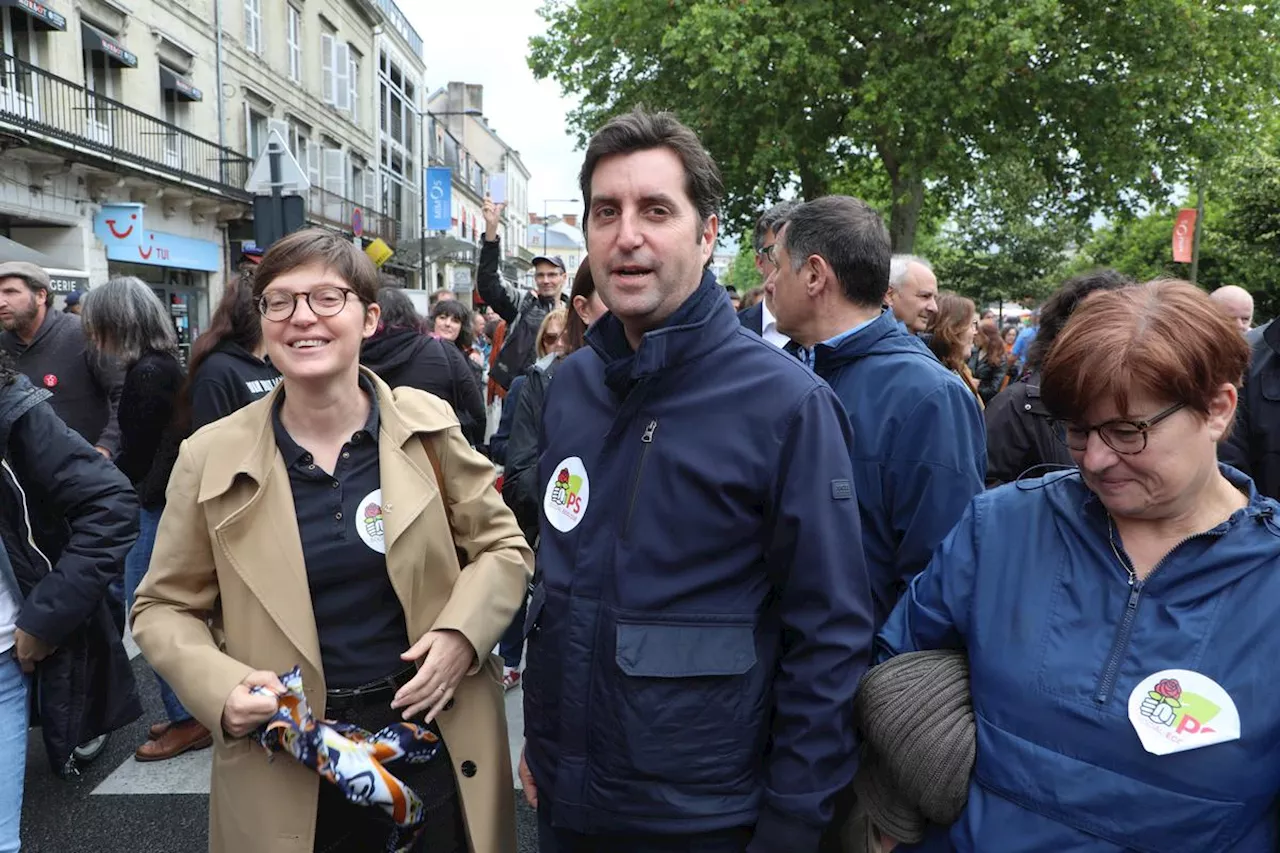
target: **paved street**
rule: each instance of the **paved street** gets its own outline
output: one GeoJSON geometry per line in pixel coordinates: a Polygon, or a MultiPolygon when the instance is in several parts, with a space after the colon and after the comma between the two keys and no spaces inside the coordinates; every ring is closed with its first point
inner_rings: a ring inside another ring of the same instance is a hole
{"type": "MultiPolygon", "coordinates": [[[[60,853],[67,851],[91,851],[103,853],[198,853],[207,849],[208,782],[211,750],[205,750],[162,763],[138,764],[131,754],[144,737],[147,725],[164,717],[155,681],[142,658],[134,656],[133,663],[146,711],[142,719],[113,736],[104,754],[76,782],[62,782],[49,769],[38,729],[30,732],[22,838],[24,853],[60,853]]],[[[518,792],[520,853],[536,852],[533,816],[518,792]]],[[[520,690],[507,694],[508,720],[512,733],[513,767],[523,726],[520,690]]]]}

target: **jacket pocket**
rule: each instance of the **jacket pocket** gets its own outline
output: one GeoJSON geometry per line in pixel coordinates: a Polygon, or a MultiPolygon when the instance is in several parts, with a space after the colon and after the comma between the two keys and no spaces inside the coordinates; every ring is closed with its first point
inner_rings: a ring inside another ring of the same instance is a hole
{"type": "Polygon", "coordinates": [[[752,782],[764,751],[767,683],[757,658],[753,623],[698,622],[695,617],[680,622],[620,621],[616,624],[615,665],[612,676],[601,679],[600,688],[607,692],[593,707],[607,719],[592,729],[603,759],[600,768],[627,768],[640,777],[675,785],[730,790],[752,782]]]}

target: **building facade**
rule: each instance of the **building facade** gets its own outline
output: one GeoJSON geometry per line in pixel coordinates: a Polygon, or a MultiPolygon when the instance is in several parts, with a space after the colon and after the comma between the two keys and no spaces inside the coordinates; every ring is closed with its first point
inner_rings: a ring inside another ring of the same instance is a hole
{"type": "Polygon", "coordinates": [[[425,118],[429,164],[449,168],[451,181],[451,227],[446,231],[430,232],[431,277],[434,289],[443,287],[459,292],[472,291],[480,242],[484,230],[483,201],[494,192],[498,180],[506,201],[500,228],[503,256],[502,275],[511,282],[529,281],[532,257],[528,219],[530,173],[517,151],[492,128],[483,110],[483,86],[451,81],[447,86],[433,92],[427,102],[425,118]]]}
{"type": "MultiPolygon", "coordinates": [[[[377,93],[381,52],[396,52],[421,92],[421,43],[390,0],[132,0],[127,8],[114,0],[6,0],[0,3],[0,234],[0,260],[30,256],[54,271],[55,290],[86,289],[113,275],[133,274],[150,283],[170,310],[184,351],[203,328],[245,243],[252,240],[252,198],[244,189],[254,159],[264,150],[270,131],[278,131],[309,176],[308,219],[329,228],[397,242],[400,225],[387,214],[391,201],[384,189],[377,93]]],[[[420,158],[402,163],[407,175],[415,175],[420,158]]]]}

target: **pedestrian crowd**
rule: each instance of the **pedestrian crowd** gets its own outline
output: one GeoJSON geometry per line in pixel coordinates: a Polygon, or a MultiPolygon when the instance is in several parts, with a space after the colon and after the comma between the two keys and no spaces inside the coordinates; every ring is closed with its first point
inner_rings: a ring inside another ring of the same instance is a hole
{"type": "Polygon", "coordinates": [[[721,228],[722,177],[697,137],[670,114],[637,110],[610,120],[589,141],[580,177],[588,255],[571,278],[561,257],[536,256],[531,289],[501,278],[500,205],[486,200],[473,306],[446,290],[431,294],[428,317],[347,238],[316,228],[294,232],[242,264],[185,361],[164,307],[144,281],[121,276],[76,297],[74,311],[51,311],[49,274],[28,263],[0,263],[0,651],[0,737],[7,748],[0,797],[0,852],[18,849],[27,728],[38,725],[53,772],[72,777],[102,739],[143,715],[122,637],[130,630],[157,679],[164,711],[134,755],[149,762],[212,749],[209,849],[218,853],[401,851],[514,853],[516,812],[503,692],[521,689],[526,729],[517,771],[544,853],[861,853],[865,851],[1219,851],[1266,853],[1280,849],[1280,715],[1267,666],[1280,652],[1280,326],[1254,328],[1250,294],[1095,270],[1066,281],[1041,307],[1014,321],[943,288],[926,258],[895,254],[877,210],[849,195],[785,202],[762,212],[751,239],[763,286],[740,296],[708,269],[721,228]]]}

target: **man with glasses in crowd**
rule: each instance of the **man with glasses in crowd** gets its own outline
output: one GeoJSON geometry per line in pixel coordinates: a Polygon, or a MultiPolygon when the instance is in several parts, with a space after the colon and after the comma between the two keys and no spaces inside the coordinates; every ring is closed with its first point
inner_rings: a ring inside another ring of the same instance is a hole
{"type": "MultiPolygon", "coordinates": [[[[762,282],[767,281],[776,267],[773,254],[778,229],[789,214],[800,204],[796,201],[787,201],[774,206],[764,213],[757,222],[753,235],[753,247],[755,251],[755,263],[762,282]]],[[[791,340],[778,330],[772,302],[772,294],[766,290],[764,297],[755,305],[741,311],[738,316],[743,326],[761,336],[776,347],[787,348],[791,340]]]]}

